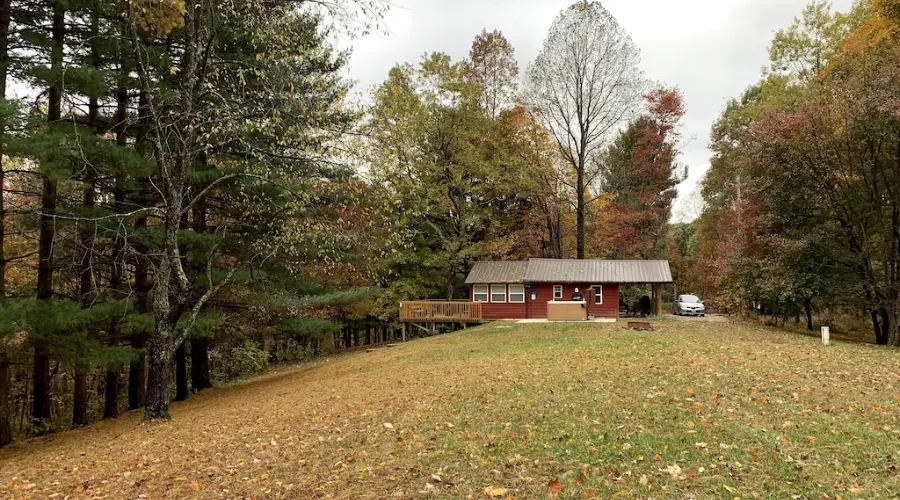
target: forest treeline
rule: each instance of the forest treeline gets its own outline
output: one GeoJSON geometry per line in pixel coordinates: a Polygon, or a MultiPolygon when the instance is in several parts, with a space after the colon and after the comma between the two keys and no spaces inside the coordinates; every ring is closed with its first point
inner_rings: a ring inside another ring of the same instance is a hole
{"type": "Polygon", "coordinates": [[[833,12],[830,2],[818,0],[810,4],[789,27],[776,33],[769,48],[771,64],[763,70],[760,80],[730,102],[713,127],[711,167],[702,184],[703,212],[690,227],[675,228],[682,233],[679,255],[688,285],[731,312],[770,314],[784,319],[803,315],[811,331],[817,311],[866,317],[873,340],[880,344],[900,345],[900,106],[900,3],[895,0],[858,0],[848,13],[833,12]]]}

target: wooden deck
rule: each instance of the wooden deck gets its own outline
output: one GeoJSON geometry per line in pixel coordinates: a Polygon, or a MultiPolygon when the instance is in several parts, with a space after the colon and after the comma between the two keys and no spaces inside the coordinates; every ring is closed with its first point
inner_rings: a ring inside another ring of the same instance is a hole
{"type": "Polygon", "coordinates": [[[400,321],[406,323],[483,323],[482,303],[464,301],[412,301],[400,303],[400,321]]]}

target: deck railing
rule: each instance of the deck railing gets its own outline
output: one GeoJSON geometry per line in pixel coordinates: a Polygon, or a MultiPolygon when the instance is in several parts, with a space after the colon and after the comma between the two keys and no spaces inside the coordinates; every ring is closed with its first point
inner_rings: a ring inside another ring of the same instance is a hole
{"type": "Polygon", "coordinates": [[[420,322],[424,323],[435,322],[470,323],[482,323],[482,304],[477,302],[459,301],[450,302],[446,301],[413,301],[411,302],[401,302],[400,307],[400,320],[404,322],[420,322]]]}

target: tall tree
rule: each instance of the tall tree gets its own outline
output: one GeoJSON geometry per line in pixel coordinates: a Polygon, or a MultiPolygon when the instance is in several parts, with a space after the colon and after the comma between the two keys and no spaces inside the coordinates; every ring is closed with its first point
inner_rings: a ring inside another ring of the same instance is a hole
{"type": "MultiPolygon", "coordinates": [[[[8,127],[9,105],[7,101],[7,83],[11,61],[10,52],[11,0],[0,0],[0,104],[5,108],[0,114],[0,306],[5,306],[7,293],[6,281],[7,256],[5,251],[6,215],[5,194],[6,180],[4,171],[6,162],[4,156],[6,152],[2,145],[5,141],[5,137],[8,127]]],[[[4,446],[12,441],[12,432],[10,420],[12,416],[12,412],[9,402],[11,380],[10,375],[10,361],[6,346],[2,345],[0,349],[0,446],[4,446]]]]}
{"type": "Polygon", "coordinates": [[[418,263],[436,269],[435,277],[444,281],[444,298],[455,298],[460,275],[482,250],[480,234],[488,221],[486,208],[480,203],[490,185],[485,181],[495,164],[489,161],[487,149],[482,147],[492,122],[478,107],[479,87],[465,82],[465,72],[459,63],[453,63],[446,54],[432,54],[425,57],[418,67],[407,65],[393,68],[387,81],[376,91],[370,126],[373,150],[372,173],[377,183],[385,185],[396,201],[387,208],[397,217],[389,217],[397,227],[398,246],[407,248],[411,255],[404,253],[404,260],[414,257],[418,263]]]}
{"type": "Polygon", "coordinates": [[[483,30],[481,34],[477,36],[473,42],[469,58],[463,65],[467,75],[466,79],[481,88],[480,105],[483,111],[495,120],[502,111],[510,107],[515,99],[518,87],[517,79],[519,74],[519,67],[515,57],[515,51],[513,47],[500,31],[496,30],[489,32],[483,30]]]}
{"type": "MultiPolygon", "coordinates": [[[[306,2],[280,2],[274,5],[243,4],[230,9],[216,2],[185,3],[183,8],[164,5],[172,16],[148,16],[132,2],[128,15],[130,36],[136,52],[136,69],[146,100],[148,133],[146,138],[156,165],[154,184],[163,196],[159,204],[145,208],[160,221],[153,254],[154,284],[150,293],[154,327],[147,341],[148,377],[144,417],[154,419],[169,418],[169,370],[178,349],[195,328],[204,308],[246,264],[268,258],[284,240],[273,236],[297,210],[305,209],[311,184],[334,174],[336,169],[322,159],[329,141],[344,131],[351,116],[340,108],[347,88],[337,75],[345,59],[328,47],[319,28],[321,20],[302,8],[306,2]],[[180,251],[186,243],[183,219],[205,196],[227,192],[231,194],[223,219],[204,252],[190,251],[190,257],[202,263],[195,278],[180,251]],[[199,193],[193,189],[193,176],[208,170],[197,160],[206,152],[215,152],[209,163],[218,164],[209,183],[199,193]],[[170,65],[151,55],[161,36],[173,42],[165,45],[170,65]],[[154,20],[171,17],[175,20],[162,26],[154,20]],[[254,196],[269,200],[260,204],[254,196]]],[[[354,8],[370,4],[358,2],[346,5],[354,8]]]]}
{"type": "Polygon", "coordinates": [[[575,191],[576,234],[576,254],[579,259],[585,258],[585,225],[586,207],[596,199],[587,199],[591,187],[598,178],[599,171],[591,161],[603,148],[620,125],[628,121],[640,102],[644,79],[638,67],[640,57],[637,47],[608,11],[598,2],[584,0],[571,6],[556,18],[537,58],[529,68],[527,74],[529,99],[538,111],[540,118],[556,140],[560,153],[571,170],[573,179],[565,182],[575,191]]]}
{"type": "MultiPolygon", "coordinates": [[[[49,302],[54,297],[53,282],[54,267],[53,256],[55,233],[54,226],[57,201],[58,180],[56,174],[51,171],[54,166],[46,164],[41,165],[43,169],[43,187],[41,195],[41,205],[37,287],[37,299],[49,302]]],[[[50,28],[49,55],[49,87],[46,119],[50,130],[58,127],[62,117],[64,47],[66,34],[66,8],[61,0],[53,0],[49,5],[50,28]]],[[[48,338],[37,337],[34,341],[33,389],[32,406],[32,429],[38,432],[43,432],[52,428],[50,392],[50,347],[48,338]]]]}
{"type": "Polygon", "coordinates": [[[841,53],[841,43],[854,31],[866,22],[872,12],[872,0],[857,0],[853,8],[847,13],[834,13],[831,0],[815,0],[808,4],[799,17],[795,18],[790,27],[777,31],[774,36],[769,49],[770,65],[768,73],[786,75],[800,83],[808,82],[824,69],[829,59],[841,53]]]}
{"type": "Polygon", "coordinates": [[[685,177],[677,162],[678,124],[685,112],[683,100],[678,89],[656,89],[645,96],[648,108],[646,115],[632,122],[626,130],[622,131],[606,151],[594,160],[600,163],[601,190],[612,198],[607,209],[612,213],[612,227],[598,232],[599,247],[611,252],[611,256],[618,259],[640,259],[661,258],[664,253],[669,222],[672,216],[672,205],[676,195],[676,187],[685,177]]]}

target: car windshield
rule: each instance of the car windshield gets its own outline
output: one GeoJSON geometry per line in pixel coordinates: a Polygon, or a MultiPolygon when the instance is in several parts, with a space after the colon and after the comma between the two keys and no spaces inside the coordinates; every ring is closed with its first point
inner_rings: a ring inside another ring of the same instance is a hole
{"type": "Polygon", "coordinates": [[[681,296],[681,302],[686,303],[699,303],[701,302],[699,298],[695,296],[689,295],[684,295],[686,296],[681,296]]]}

